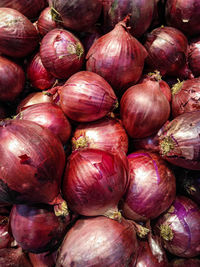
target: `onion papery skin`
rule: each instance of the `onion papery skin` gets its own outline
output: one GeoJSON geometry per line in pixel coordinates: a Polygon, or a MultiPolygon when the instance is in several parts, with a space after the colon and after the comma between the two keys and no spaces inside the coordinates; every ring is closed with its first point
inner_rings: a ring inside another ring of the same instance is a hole
{"type": "Polygon", "coordinates": [[[175,255],[179,257],[191,258],[200,255],[200,223],[199,225],[200,218],[200,210],[196,203],[189,199],[183,196],[177,196],[175,200],[169,209],[160,217],[155,226],[155,230],[157,234],[161,236],[163,244],[166,250],[175,255]]]}
{"type": "Polygon", "coordinates": [[[102,118],[114,109],[117,105],[117,98],[112,88],[102,77],[95,73],[87,71],[81,71],[71,76],[66,82],[59,90],[60,100],[60,105],[65,114],[71,119],[78,122],[88,122],[97,120],[102,118]]]}
{"type": "Polygon", "coordinates": [[[28,259],[27,255],[23,252],[21,247],[16,247],[18,248],[8,248],[0,249],[0,266],[5,267],[32,267],[32,266],[28,259]]]}
{"type": "Polygon", "coordinates": [[[34,51],[37,46],[39,42],[39,37],[36,29],[32,23],[22,14],[18,11],[10,8],[0,8],[0,52],[8,56],[15,57],[19,58],[24,57],[34,51]]]}
{"type": "Polygon", "coordinates": [[[54,29],[49,32],[43,37],[40,48],[40,54],[42,62],[44,66],[51,74],[57,78],[63,79],[67,79],[73,74],[79,71],[83,65],[84,55],[84,48],[79,39],[75,35],[68,31],[63,29],[54,29]]]}
{"type": "Polygon", "coordinates": [[[25,79],[25,75],[23,69],[19,65],[12,61],[4,57],[0,56],[0,100],[4,102],[8,101],[12,101],[16,99],[19,94],[23,91],[24,87],[25,79]]]}
{"type": "Polygon", "coordinates": [[[53,206],[38,204],[40,205],[14,205],[11,211],[10,220],[10,224],[12,233],[14,238],[21,247],[26,251],[34,253],[40,253],[45,252],[51,250],[56,250],[62,242],[62,238],[65,236],[67,227],[70,221],[70,217],[69,215],[66,217],[56,216],[54,212],[53,206]]]}
{"type": "Polygon", "coordinates": [[[133,86],[128,89],[123,95],[120,102],[120,114],[122,122],[129,136],[133,138],[143,138],[151,135],[157,132],[164,124],[168,120],[170,113],[170,106],[169,102],[166,97],[161,90],[159,84],[149,80],[147,81],[133,86]]]}
{"type": "Polygon", "coordinates": [[[29,253],[29,258],[33,267],[54,267],[56,263],[56,255],[57,251],[53,253],[49,252],[41,253],[42,254],[29,253]]]}
{"type": "Polygon", "coordinates": [[[182,32],[175,28],[171,27],[159,27],[154,29],[149,33],[147,33],[146,39],[144,45],[148,53],[148,56],[146,60],[149,69],[153,71],[156,70],[160,71],[162,76],[166,75],[173,76],[185,79],[192,77],[192,73],[187,64],[188,48],[188,42],[186,36],[182,32]]]}
{"type": "Polygon", "coordinates": [[[53,6],[53,10],[55,16],[55,20],[63,21],[62,22],[65,28],[76,31],[80,32],[81,31],[85,31],[96,23],[101,13],[102,7],[102,5],[101,0],[78,0],[80,1],[74,0],[69,1],[61,0],[49,0],[49,3],[52,8],[53,6]]]}
{"type": "Polygon", "coordinates": [[[59,108],[56,104],[50,103],[39,103],[41,104],[36,104],[28,107],[21,111],[16,117],[16,119],[23,120],[27,120],[35,122],[41,125],[42,126],[47,128],[61,140],[62,144],[64,144],[69,140],[71,133],[71,126],[67,118],[64,114],[60,107],[59,108]]]}
{"type": "Polygon", "coordinates": [[[17,10],[23,14],[25,16],[30,19],[36,19],[40,12],[41,11],[44,9],[47,4],[46,0],[33,0],[29,1],[19,0],[1,0],[0,7],[1,7],[11,8],[17,10]]]}
{"type": "Polygon", "coordinates": [[[200,110],[200,78],[195,78],[193,79],[187,80],[180,82],[176,83],[172,88],[172,101],[171,106],[172,114],[173,118],[174,118],[186,112],[191,112],[196,110],[200,110]]]}
{"type": "Polygon", "coordinates": [[[138,151],[128,155],[128,162],[129,168],[130,182],[125,195],[123,199],[123,205],[122,209],[123,215],[127,218],[138,221],[145,221],[149,219],[153,219],[158,217],[162,213],[169,208],[175,198],[176,190],[176,186],[175,177],[173,173],[169,167],[166,163],[158,154],[150,152],[143,150],[138,151]]]}
{"type": "Polygon", "coordinates": [[[39,53],[37,53],[32,59],[29,64],[27,70],[27,74],[30,81],[33,87],[37,89],[43,90],[51,88],[55,83],[56,82],[56,78],[50,73],[47,71],[43,64],[39,53]]]}
{"type": "Polygon", "coordinates": [[[126,89],[131,85],[135,84],[141,76],[143,69],[144,65],[144,61],[147,55],[146,51],[142,44],[130,34],[126,25],[126,21],[122,21],[117,24],[113,30],[99,38],[91,47],[88,52],[86,56],[86,68],[88,71],[92,71],[98,74],[104,78],[113,87],[114,91],[118,94],[126,89]]]}
{"type": "Polygon", "coordinates": [[[47,129],[34,122],[23,120],[6,120],[0,122],[0,149],[1,153],[0,172],[0,202],[11,203],[49,203],[54,201],[58,197],[60,190],[61,176],[62,176],[65,164],[65,154],[61,143],[56,136],[47,129]]]}
{"type": "Polygon", "coordinates": [[[188,36],[192,36],[200,34],[199,15],[200,17],[200,2],[197,0],[186,0],[188,1],[180,0],[167,0],[166,2],[165,11],[165,15],[166,23],[171,26],[175,27],[183,32],[188,36]]]}
{"type": "Polygon", "coordinates": [[[191,40],[189,44],[189,51],[188,58],[189,66],[194,76],[196,77],[200,76],[200,37],[199,37],[191,40]]]}
{"type": "Polygon", "coordinates": [[[82,266],[109,267],[134,266],[136,260],[138,247],[135,231],[130,223],[125,221],[121,223],[102,216],[99,217],[82,219],[78,220],[74,226],[69,231],[65,237],[60,249],[56,264],[57,267],[66,266],[82,266]]]}
{"type": "Polygon", "coordinates": [[[62,188],[63,195],[72,211],[73,211],[82,215],[89,216],[105,215],[111,218],[115,218],[115,213],[118,220],[118,211],[117,206],[119,201],[124,194],[129,181],[127,162],[125,153],[120,153],[112,154],[103,150],[86,148],[79,151],[74,151],[69,158],[65,172],[62,188]]]}
{"type": "Polygon", "coordinates": [[[172,261],[171,262],[171,267],[199,267],[200,265],[200,259],[196,258],[187,259],[185,258],[178,258],[180,259],[175,259],[172,261]]]}
{"type": "Polygon", "coordinates": [[[131,34],[135,37],[138,38],[142,36],[146,31],[149,27],[151,23],[153,18],[154,6],[154,1],[152,0],[110,0],[106,1],[102,1],[103,3],[103,10],[104,26],[104,30],[107,32],[113,29],[116,24],[127,16],[127,14],[131,14],[131,18],[129,23],[130,29],[131,34]]]}
{"type": "Polygon", "coordinates": [[[121,121],[117,119],[107,117],[100,120],[88,123],[89,124],[80,124],[75,130],[72,139],[72,150],[75,150],[85,148],[94,148],[104,150],[112,153],[121,150],[126,154],[128,150],[128,137],[125,130],[122,125],[121,121]]]}
{"type": "Polygon", "coordinates": [[[9,230],[9,217],[7,216],[0,215],[0,249],[10,247],[11,245],[12,240],[13,242],[13,237],[10,235],[9,230]]]}
{"type": "Polygon", "coordinates": [[[62,28],[62,27],[61,23],[54,21],[52,16],[51,9],[50,7],[46,7],[41,13],[38,19],[37,25],[39,33],[42,36],[44,36],[50,31],[57,28],[62,28]]]}
{"type": "Polygon", "coordinates": [[[180,115],[175,118],[171,121],[164,127],[163,132],[160,136],[159,139],[160,153],[164,159],[177,166],[188,169],[196,170],[200,170],[200,111],[195,111],[191,112],[187,112],[180,115]]]}

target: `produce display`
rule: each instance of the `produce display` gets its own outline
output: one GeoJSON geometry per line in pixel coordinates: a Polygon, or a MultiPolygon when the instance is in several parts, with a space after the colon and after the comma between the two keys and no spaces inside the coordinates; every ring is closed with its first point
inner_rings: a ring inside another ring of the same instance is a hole
{"type": "Polygon", "coordinates": [[[179,267],[200,267],[200,22],[200,0],[194,0],[22,0],[1,0],[0,5],[0,267],[179,267]]]}

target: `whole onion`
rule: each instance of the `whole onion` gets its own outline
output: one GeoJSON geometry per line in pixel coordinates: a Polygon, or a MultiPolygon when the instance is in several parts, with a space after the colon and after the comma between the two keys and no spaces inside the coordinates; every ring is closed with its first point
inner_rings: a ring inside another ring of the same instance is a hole
{"type": "Polygon", "coordinates": [[[9,217],[7,216],[0,215],[0,249],[10,247],[11,245],[12,240],[13,242],[13,237],[10,235],[9,230],[9,217]]]}
{"type": "Polygon", "coordinates": [[[200,170],[200,111],[195,111],[191,112],[187,112],[180,115],[171,121],[164,127],[163,132],[159,137],[160,155],[161,153],[162,157],[174,165],[189,169],[200,170]]]}
{"type": "Polygon", "coordinates": [[[23,252],[21,247],[16,247],[18,248],[8,248],[0,249],[0,266],[7,267],[32,267],[32,266],[26,254],[23,252]]]}
{"type": "Polygon", "coordinates": [[[118,93],[122,90],[124,90],[131,85],[136,83],[139,79],[142,73],[145,59],[147,55],[146,51],[142,44],[130,34],[127,25],[128,16],[124,21],[120,21],[111,32],[108,33],[99,38],[91,47],[88,52],[86,56],[86,69],[97,73],[107,80],[116,92],[118,93]]]}
{"type": "Polygon", "coordinates": [[[200,17],[200,4],[199,0],[186,0],[188,1],[180,0],[167,0],[166,2],[165,13],[166,23],[169,25],[179,29],[187,35],[191,36],[200,34],[199,15],[200,17]]]}
{"type": "Polygon", "coordinates": [[[93,218],[79,219],[76,223],[68,232],[60,248],[56,264],[57,267],[66,266],[89,266],[102,267],[135,266],[137,255],[138,245],[134,228],[129,222],[125,221],[121,223],[118,222],[105,217],[99,216],[100,217],[93,218]]]}
{"type": "Polygon", "coordinates": [[[186,113],[184,112],[189,112],[197,110],[200,110],[200,78],[195,78],[193,79],[187,80],[180,82],[180,81],[175,84],[172,88],[172,101],[171,106],[172,114],[174,118],[181,114],[186,113]]]}
{"type": "Polygon", "coordinates": [[[33,52],[37,45],[39,41],[39,37],[36,29],[32,23],[23,14],[16,10],[11,8],[0,8],[0,52],[8,56],[15,57],[24,57],[33,52]]]}
{"type": "Polygon", "coordinates": [[[60,190],[61,176],[62,176],[65,164],[65,157],[64,150],[60,141],[47,129],[34,122],[23,120],[7,120],[3,121],[0,121],[0,149],[1,153],[0,170],[0,202],[15,203],[56,203],[60,190]]]}
{"type": "Polygon", "coordinates": [[[35,122],[47,128],[59,138],[63,145],[64,144],[68,141],[68,140],[71,134],[71,126],[67,118],[64,114],[60,107],[59,108],[56,104],[50,103],[40,103],[28,107],[22,110],[15,118],[16,119],[23,120],[27,120],[35,122]]]}
{"type": "Polygon", "coordinates": [[[55,83],[56,82],[56,78],[53,75],[47,71],[43,64],[39,53],[37,53],[31,60],[29,63],[27,70],[27,75],[33,87],[38,89],[43,90],[51,88],[55,83]]]}
{"type": "Polygon", "coordinates": [[[87,71],[81,71],[71,76],[66,82],[63,87],[61,87],[59,91],[60,99],[60,105],[65,114],[71,119],[75,121],[82,122],[88,122],[96,120],[102,118],[115,108],[118,104],[116,95],[111,87],[102,77],[95,73],[87,71]]]}
{"type": "Polygon", "coordinates": [[[79,40],[75,35],[68,31],[63,29],[54,29],[49,32],[43,37],[40,48],[40,54],[42,62],[45,68],[54,76],[58,78],[64,79],[69,78],[73,74],[80,70],[82,66],[84,58],[84,50],[83,46],[79,40]]]}
{"type": "Polygon", "coordinates": [[[74,150],[84,148],[92,148],[101,149],[110,152],[121,150],[126,154],[128,150],[128,137],[122,125],[120,120],[112,118],[107,117],[100,120],[88,123],[89,124],[80,124],[75,130],[72,139],[72,149],[74,150]]]}
{"type": "Polygon", "coordinates": [[[198,256],[200,253],[200,210],[198,206],[194,202],[188,198],[181,196],[177,196],[175,200],[169,209],[160,217],[155,226],[156,233],[160,235],[162,239],[164,246],[170,253],[180,257],[184,257],[188,258],[198,256]]]}
{"type": "Polygon", "coordinates": [[[170,106],[169,102],[164,94],[160,88],[159,83],[149,80],[147,80],[140,84],[137,84],[129,88],[123,95],[121,99],[120,106],[121,107],[120,112],[122,122],[130,137],[135,138],[141,138],[149,136],[157,132],[163,125],[167,121],[170,114],[170,106]]]}
{"type": "Polygon", "coordinates": [[[104,27],[106,32],[112,30],[117,23],[125,18],[127,14],[131,14],[131,18],[129,23],[130,29],[131,34],[135,37],[141,37],[149,27],[151,23],[153,18],[154,8],[154,0],[102,0],[103,4],[103,11],[104,27]]]}
{"type": "Polygon", "coordinates": [[[11,211],[10,220],[10,224],[12,233],[14,238],[21,247],[26,251],[34,253],[40,253],[45,252],[51,250],[55,250],[59,247],[66,232],[68,223],[70,222],[70,216],[63,217],[55,215],[54,211],[53,206],[38,204],[40,205],[14,205],[11,211]]]}
{"type": "Polygon", "coordinates": [[[181,259],[180,257],[179,259],[175,259],[171,261],[171,267],[199,267],[200,265],[200,259],[196,258],[187,259],[183,258],[181,259]]]}
{"type": "Polygon", "coordinates": [[[80,1],[74,0],[67,1],[63,0],[49,0],[49,3],[52,9],[53,16],[55,21],[62,21],[63,25],[67,28],[76,31],[83,31],[87,29],[94,24],[95,24],[99,17],[101,13],[102,5],[101,0],[78,0],[80,1]]]}
{"type": "Polygon", "coordinates": [[[149,219],[153,219],[158,217],[162,213],[169,208],[175,198],[176,190],[176,186],[175,177],[173,173],[163,159],[158,155],[154,153],[143,150],[138,151],[128,155],[129,172],[130,176],[130,182],[125,195],[122,208],[124,216],[130,219],[138,221],[145,221],[149,219]]]}
{"type": "Polygon", "coordinates": [[[195,77],[196,77],[200,76],[200,37],[196,38],[194,38],[190,41],[189,45],[189,49],[188,60],[190,68],[195,77]]]}
{"type": "Polygon", "coordinates": [[[103,150],[86,148],[82,150],[73,152],[68,161],[63,180],[62,191],[63,195],[72,211],[76,212],[82,215],[89,216],[103,215],[115,219],[120,219],[120,215],[117,206],[120,200],[124,194],[129,181],[127,171],[127,163],[125,154],[121,152],[121,153],[112,154],[103,150]]]}
{"type": "Polygon", "coordinates": [[[23,70],[19,65],[12,61],[4,57],[0,56],[0,100],[5,102],[7,101],[11,101],[15,100],[17,96],[21,93],[24,87],[25,77],[24,71],[23,70]]]}
{"type": "Polygon", "coordinates": [[[56,255],[57,251],[52,253],[50,252],[46,252],[39,254],[29,253],[29,258],[33,267],[55,267],[56,259],[56,255]]]}
{"type": "Polygon", "coordinates": [[[160,71],[161,75],[168,75],[182,78],[184,79],[194,77],[189,69],[187,64],[188,48],[188,42],[186,36],[182,32],[175,28],[171,27],[159,27],[154,29],[149,33],[147,34],[145,43],[144,45],[148,53],[148,56],[146,60],[148,67],[152,70],[156,70],[160,71]]]}

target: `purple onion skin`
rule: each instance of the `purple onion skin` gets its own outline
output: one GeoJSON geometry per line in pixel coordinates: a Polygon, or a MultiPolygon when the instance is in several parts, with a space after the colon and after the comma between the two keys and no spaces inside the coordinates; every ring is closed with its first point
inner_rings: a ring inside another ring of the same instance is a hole
{"type": "Polygon", "coordinates": [[[151,23],[153,18],[154,6],[154,0],[102,0],[103,4],[104,29],[107,32],[113,29],[116,24],[127,16],[127,14],[131,14],[131,18],[129,24],[130,28],[131,27],[130,31],[133,36],[137,38],[141,37],[149,27],[151,23]]]}
{"type": "Polygon", "coordinates": [[[200,76],[200,37],[196,38],[192,38],[194,39],[190,40],[189,47],[189,51],[188,60],[190,68],[195,77],[196,77],[200,76]]]}
{"type": "Polygon", "coordinates": [[[188,169],[196,170],[200,170],[200,111],[195,111],[191,112],[183,113],[171,121],[164,127],[163,132],[160,136],[159,139],[160,153],[163,158],[173,164],[180,167],[188,169]]]}
{"type": "Polygon", "coordinates": [[[0,249],[10,247],[12,240],[13,242],[13,237],[10,235],[9,230],[9,218],[8,216],[4,216],[0,215],[0,249]]]}
{"type": "Polygon", "coordinates": [[[135,231],[130,223],[126,221],[120,223],[114,220],[104,217],[99,216],[99,217],[80,219],[76,223],[69,231],[65,237],[60,249],[56,264],[57,267],[66,266],[74,266],[85,267],[83,266],[108,267],[135,266],[135,263],[137,255],[138,245],[135,233],[135,231]]]}
{"type": "Polygon", "coordinates": [[[163,159],[157,154],[143,150],[133,153],[128,155],[130,182],[124,197],[123,205],[122,209],[124,216],[130,219],[138,221],[145,221],[156,218],[167,209],[171,205],[175,198],[176,190],[175,176],[163,159]]]}
{"type": "Polygon", "coordinates": [[[0,52],[8,56],[15,57],[19,58],[24,57],[34,51],[37,46],[39,42],[39,37],[35,27],[26,17],[16,10],[9,8],[0,8],[0,52]]]}
{"type": "Polygon", "coordinates": [[[196,258],[186,259],[181,258],[179,259],[174,259],[173,262],[172,260],[170,264],[172,264],[169,266],[174,267],[199,267],[200,265],[200,259],[196,258]]]}
{"type": "Polygon", "coordinates": [[[61,79],[67,79],[73,74],[79,71],[83,65],[84,55],[84,50],[83,46],[80,41],[75,35],[68,31],[63,29],[54,29],[49,32],[43,37],[40,48],[40,54],[42,62],[45,68],[54,76],[61,79]]]}
{"type": "Polygon", "coordinates": [[[166,2],[165,13],[166,23],[171,26],[177,28],[183,32],[188,36],[192,36],[200,34],[200,26],[199,22],[200,10],[200,4],[199,0],[185,0],[187,1],[181,0],[167,0],[166,2]]]}
{"type": "Polygon", "coordinates": [[[24,252],[23,252],[21,247],[16,247],[18,248],[8,248],[0,249],[0,266],[5,267],[32,267],[32,266],[28,258],[24,252]]]}
{"type": "Polygon", "coordinates": [[[176,83],[172,88],[172,101],[171,105],[172,115],[174,118],[181,114],[182,114],[186,112],[191,112],[196,110],[200,110],[200,78],[193,78],[195,79],[191,79],[176,83]]]}
{"type": "Polygon", "coordinates": [[[59,195],[60,191],[61,176],[62,176],[65,164],[65,154],[61,142],[47,129],[31,121],[19,120],[6,120],[0,122],[0,149],[1,153],[0,172],[0,202],[4,203],[49,203],[55,200],[55,198],[59,195]]]}
{"type": "Polygon", "coordinates": [[[191,258],[199,255],[200,253],[200,210],[196,203],[189,199],[183,196],[177,196],[175,200],[171,206],[158,220],[155,226],[155,230],[157,234],[161,236],[163,244],[166,250],[175,255],[179,257],[191,258]]]}

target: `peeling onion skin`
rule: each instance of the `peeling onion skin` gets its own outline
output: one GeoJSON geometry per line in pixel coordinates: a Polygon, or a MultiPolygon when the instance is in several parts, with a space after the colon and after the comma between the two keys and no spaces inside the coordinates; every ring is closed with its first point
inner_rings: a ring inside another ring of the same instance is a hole
{"type": "Polygon", "coordinates": [[[188,60],[190,68],[195,77],[196,77],[200,76],[200,37],[196,38],[192,38],[194,39],[190,40],[189,47],[189,51],[188,60]]]}
{"type": "Polygon", "coordinates": [[[127,156],[129,165],[130,182],[123,200],[122,212],[125,217],[137,221],[146,221],[150,219],[155,219],[162,213],[169,208],[175,198],[176,190],[176,186],[175,177],[173,173],[165,162],[158,154],[150,152],[143,150],[139,150],[139,151],[132,153],[127,156]]]}
{"type": "Polygon", "coordinates": [[[125,221],[121,223],[118,222],[105,217],[99,216],[99,217],[80,219],[76,223],[68,232],[60,248],[56,264],[57,267],[69,266],[80,267],[90,266],[101,267],[111,267],[134,266],[136,261],[138,246],[135,231],[132,225],[125,221]]]}
{"type": "Polygon", "coordinates": [[[196,258],[187,259],[185,258],[178,258],[180,259],[175,259],[172,261],[171,262],[171,267],[199,267],[200,265],[200,259],[196,258]]]}
{"type": "Polygon", "coordinates": [[[194,170],[200,170],[200,111],[195,111],[191,112],[187,112],[180,115],[175,118],[166,125],[163,129],[163,133],[159,137],[159,141],[160,153],[163,158],[172,164],[184,168],[194,170]]]}
{"type": "Polygon", "coordinates": [[[197,256],[200,254],[200,227],[199,223],[200,219],[200,210],[196,203],[189,199],[183,196],[177,196],[175,200],[171,206],[158,220],[156,224],[154,229],[157,234],[161,236],[163,245],[167,251],[176,256],[181,257],[189,258],[197,256]]]}
{"type": "Polygon", "coordinates": [[[33,122],[24,120],[7,120],[3,121],[0,121],[0,149],[1,153],[0,170],[0,202],[4,203],[49,203],[54,201],[58,197],[60,190],[61,177],[63,173],[65,164],[65,154],[61,143],[57,137],[47,129],[33,122]]]}

